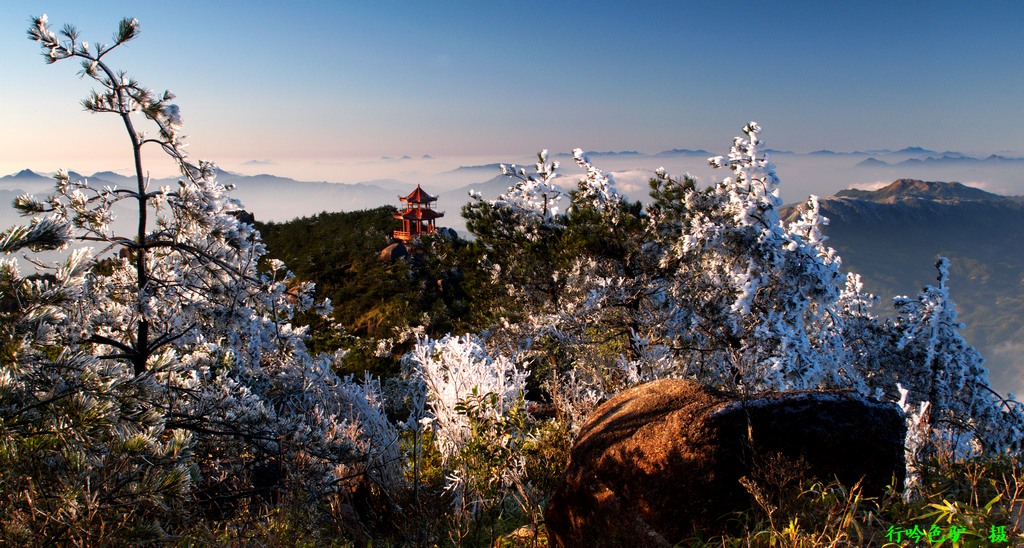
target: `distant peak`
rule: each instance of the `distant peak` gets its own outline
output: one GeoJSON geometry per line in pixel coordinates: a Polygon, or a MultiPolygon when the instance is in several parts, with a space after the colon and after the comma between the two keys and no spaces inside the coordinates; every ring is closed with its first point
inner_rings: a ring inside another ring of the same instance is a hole
{"type": "Polygon", "coordinates": [[[12,176],[15,178],[45,178],[45,177],[36,173],[30,169],[23,169],[12,176]]]}
{"type": "Polygon", "coordinates": [[[880,160],[874,157],[869,157],[856,164],[857,167],[886,167],[891,165],[883,160],[880,160]]]}
{"type": "Polygon", "coordinates": [[[925,181],[917,179],[898,179],[884,187],[876,190],[849,189],[838,192],[835,196],[885,203],[907,200],[954,201],[988,201],[1005,199],[1005,197],[976,188],[967,186],[957,182],[947,182],[925,181]]]}
{"type": "Polygon", "coordinates": [[[879,190],[885,192],[922,193],[933,193],[938,192],[947,187],[962,187],[961,183],[955,182],[950,183],[942,182],[927,181],[916,179],[909,179],[903,178],[896,180],[879,190]]]}
{"type": "Polygon", "coordinates": [[[702,149],[682,149],[675,148],[667,150],[658,153],[654,156],[662,157],[669,156],[699,156],[701,157],[714,155],[712,153],[702,149]]]}
{"type": "Polygon", "coordinates": [[[916,146],[912,146],[901,149],[895,153],[900,154],[937,154],[937,152],[935,151],[916,146]]]}

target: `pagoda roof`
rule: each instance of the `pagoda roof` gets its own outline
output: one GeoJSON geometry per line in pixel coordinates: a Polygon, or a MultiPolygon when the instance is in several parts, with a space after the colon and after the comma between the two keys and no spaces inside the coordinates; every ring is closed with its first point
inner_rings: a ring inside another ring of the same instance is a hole
{"type": "Polygon", "coordinates": [[[415,190],[411,192],[408,196],[400,197],[400,201],[411,203],[429,203],[437,200],[437,197],[430,195],[423,190],[419,184],[418,184],[415,190]]]}
{"type": "Polygon", "coordinates": [[[444,212],[441,212],[430,209],[410,208],[396,213],[392,216],[397,219],[407,219],[426,220],[439,218],[444,216],[444,212]]]}

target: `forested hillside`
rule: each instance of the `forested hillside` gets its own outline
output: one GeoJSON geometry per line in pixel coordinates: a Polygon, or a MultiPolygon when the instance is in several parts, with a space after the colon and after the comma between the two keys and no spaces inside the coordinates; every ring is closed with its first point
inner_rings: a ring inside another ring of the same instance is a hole
{"type": "Polygon", "coordinates": [[[473,331],[484,325],[490,291],[483,280],[486,275],[479,267],[479,249],[450,233],[440,233],[409,243],[403,256],[383,258],[380,253],[392,243],[391,234],[398,226],[394,207],[385,206],[370,210],[321,214],[280,223],[257,223],[270,257],[282,260],[300,281],[314,282],[316,299],[329,299],[333,308],[328,320],[309,314],[300,316],[299,321],[311,325],[311,348],[317,350],[345,349],[349,352],[342,361],[344,370],[360,373],[364,370],[396,374],[400,356],[410,350],[417,335],[440,337],[447,333],[473,331]]]}

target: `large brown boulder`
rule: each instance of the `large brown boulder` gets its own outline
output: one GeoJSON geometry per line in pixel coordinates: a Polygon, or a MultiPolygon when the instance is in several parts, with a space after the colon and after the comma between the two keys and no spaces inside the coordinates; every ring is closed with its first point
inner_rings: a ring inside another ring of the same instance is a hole
{"type": "Polygon", "coordinates": [[[895,405],[874,402],[850,393],[811,391],[775,393],[744,398],[688,381],[665,379],[626,390],[598,407],[580,431],[567,471],[544,513],[549,536],[555,546],[668,546],[698,535],[728,531],[730,518],[755,506],[750,492],[742,483],[767,468],[792,466],[810,477],[839,481],[848,486],[861,481],[865,496],[879,496],[894,479],[903,485],[905,421],[895,405]]]}

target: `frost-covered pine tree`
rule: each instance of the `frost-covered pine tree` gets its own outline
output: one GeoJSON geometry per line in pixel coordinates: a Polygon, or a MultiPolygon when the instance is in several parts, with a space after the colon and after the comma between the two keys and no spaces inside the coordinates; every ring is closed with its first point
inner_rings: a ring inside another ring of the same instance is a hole
{"type": "Polygon", "coordinates": [[[983,358],[958,332],[963,328],[948,288],[949,260],[943,257],[936,264],[938,285],[925,287],[916,298],[899,297],[893,300],[898,317],[896,327],[901,336],[897,345],[908,357],[900,374],[900,381],[907,391],[903,398],[908,405],[917,406],[926,405],[927,413],[921,418],[930,439],[921,440],[925,452],[940,447],[948,448],[962,456],[982,451],[991,454],[1007,451],[1019,452],[1024,442],[1024,413],[1019,403],[1003,397],[991,389],[983,358]]]}
{"type": "MultiPolygon", "coordinates": [[[[544,262],[545,275],[561,281],[560,298],[545,308],[536,307],[517,325],[535,350],[558,353],[563,374],[568,367],[589,387],[607,396],[630,384],[667,376],[683,376],[714,384],[753,390],[838,386],[863,388],[859,372],[847,362],[839,300],[845,283],[835,251],[825,245],[821,227],[826,223],[813,196],[798,220],[786,227],[779,214],[778,176],[764,155],[759,126],[751,122],[734,144],[729,158],[712,158],[712,164],[730,169],[733,174],[708,189],[697,189],[692,179],[674,180],[660,169],[652,183],[652,204],[645,210],[615,193],[613,180],[585,159],[582,151],[576,151],[576,161],[585,174],[570,197],[569,208],[558,221],[557,259],[544,262]],[[555,343],[537,344],[546,338],[555,343]]],[[[525,240],[540,222],[522,222],[509,199],[483,203],[493,218],[507,219],[503,229],[525,240]]],[[[492,229],[486,239],[491,248],[523,249],[492,229]]],[[[551,180],[553,167],[542,166],[533,182],[551,180]]],[[[496,260],[499,272],[507,263],[496,260]]]]}
{"type": "Polygon", "coordinates": [[[820,227],[824,223],[814,198],[809,200],[800,219],[787,228],[780,219],[779,179],[764,153],[759,126],[753,122],[744,127],[744,136],[736,138],[729,156],[710,159],[712,166],[729,169],[734,173],[707,190],[687,189],[681,193],[682,207],[662,207],[654,221],[662,226],[663,265],[674,272],[668,290],[686,318],[686,329],[673,333],[689,351],[685,357],[687,374],[715,384],[735,384],[749,390],[843,386],[856,381],[855,374],[840,367],[844,359],[835,310],[844,279],[839,270],[839,259],[824,243],[820,227]]]}
{"type": "Polygon", "coordinates": [[[613,178],[592,164],[581,149],[575,149],[573,158],[584,173],[570,195],[570,206],[566,217],[565,266],[559,275],[567,282],[563,300],[553,314],[534,316],[534,322],[546,327],[539,331],[556,340],[572,367],[574,380],[587,383],[600,394],[609,395],[643,378],[657,375],[658,367],[646,352],[649,346],[646,336],[651,328],[661,329],[669,318],[660,313],[664,297],[658,262],[651,252],[652,241],[647,215],[639,202],[632,202],[617,192],[613,178]]]}
{"type": "Polygon", "coordinates": [[[555,181],[559,164],[555,161],[550,161],[547,149],[539,154],[534,173],[530,173],[523,167],[501,165],[502,172],[515,181],[508,191],[495,200],[485,200],[478,194],[471,194],[472,201],[463,207],[462,214],[470,231],[476,235],[479,243],[486,249],[488,266],[492,269],[494,279],[516,303],[532,308],[546,304],[556,305],[566,282],[557,275],[561,267],[561,243],[565,228],[565,216],[561,206],[564,194],[555,181]]]}
{"type": "MultiPolygon", "coordinates": [[[[87,292],[86,280],[93,261],[86,249],[71,253],[49,274],[23,276],[15,258],[0,258],[0,476],[0,545],[45,542],[82,545],[107,544],[130,538],[142,539],[162,536],[161,518],[188,513],[185,503],[196,479],[192,474],[194,438],[190,432],[164,430],[161,417],[148,402],[156,387],[153,377],[134,377],[128,364],[98,357],[63,340],[62,333],[70,303],[87,292]]],[[[30,241],[42,241],[26,231],[12,229],[4,233],[3,248],[12,253],[30,241]]]]}
{"type": "MultiPolygon", "coordinates": [[[[235,213],[242,208],[216,180],[213,164],[189,161],[181,136],[182,118],[170,92],[156,94],[107,64],[108,54],[140,34],[134,18],[122,21],[111,46],[84,43],[71,25],[53,33],[45,15],[34,20],[28,36],[40,44],[49,63],[75,58],[98,87],[83,103],[89,111],[117,116],[127,132],[136,183],[130,188],[100,187],[57,173],[55,193],[43,198],[20,196],[14,204],[32,223],[6,231],[0,241],[4,251],[74,248],[67,260],[49,266],[39,262],[39,273],[21,279],[10,259],[4,265],[10,291],[29,291],[47,302],[42,316],[23,299],[13,299],[10,312],[13,332],[38,324],[31,337],[23,338],[2,374],[12,398],[0,404],[5,413],[45,412],[58,422],[67,410],[61,407],[76,391],[117,403],[107,416],[115,436],[130,435],[134,446],[152,452],[174,441],[173,464],[188,473],[175,483],[183,496],[202,491],[207,498],[291,485],[314,496],[334,492],[342,478],[367,473],[385,485],[401,480],[395,432],[381,410],[378,387],[372,381],[360,384],[336,376],[331,356],[310,356],[304,344],[305,331],[290,324],[294,312],[314,307],[310,284],[297,283],[279,261],[259,269],[265,250],[257,231],[235,213]],[[168,156],[180,169],[181,177],[175,187],[152,188],[144,163],[150,151],[168,156]],[[31,398],[48,383],[63,386],[58,396],[32,404],[31,398]],[[155,133],[143,132],[140,124],[153,124],[155,133]],[[75,367],[62,368],[58,364],[74,359],[75,367]]],[[[79,460],[80,472],[91,478],[110,470],[106,461],[79,460]]],[[[120,468],[122,485],[135,485],[149,470],[120,468]]],[[[101,503],[125,505],[124,498],[101,503]]],[[[3,428],[15,423],[5,414],[3,428]]]]}
{"type": "MultiPolygon", "coordinates": [[[[503,170],[516,181],[507,194],[491,201],[478,199],[464,210],[469,226],[486,249],[496,282],[507,286],[507,293],[517,305],[507,321],[497,324],[489,339],[518,349],[545,378],[540,382],[571,380],[577,386],[570,391],[551,386],[550,390],[590,408],[595,401],[593,394],[610,394],[626,386],[617,361],[624,348],[628,356],[633,341],[631,315],[643,309],[645,269],[652,266],[643,247],[645,231],[641,204],[624,199],[615,191],[613,179],[585,159],[582,149],[574,151],[575,161],[586,173],[567,196],[556,185],[558,163],[546,161],[547,151],[541,153],[533,175],[518,167],[503,170]],[[597,390],[580,399],[577,388],[585,385],[597,390]],[[566,211],[554,211],[551,206],[569,197],[566,211]]],[[[569,413],[580,418],[583,409],[572,409],[569,413]]]]}
{"type": "Polygon", "coordinates": [[[843,344],[846,366],[857,371],[864,384],[861,388],[862,394],[883,401],[897,401],[900,397],[898,387],[907,357],[898,347],[899,334],[892,324],[877,317],[873,312],[878,303],[878,297],[865,291],[860,275],[848,272],[845,286],[840,294],[836,307],[843,344]]]}

